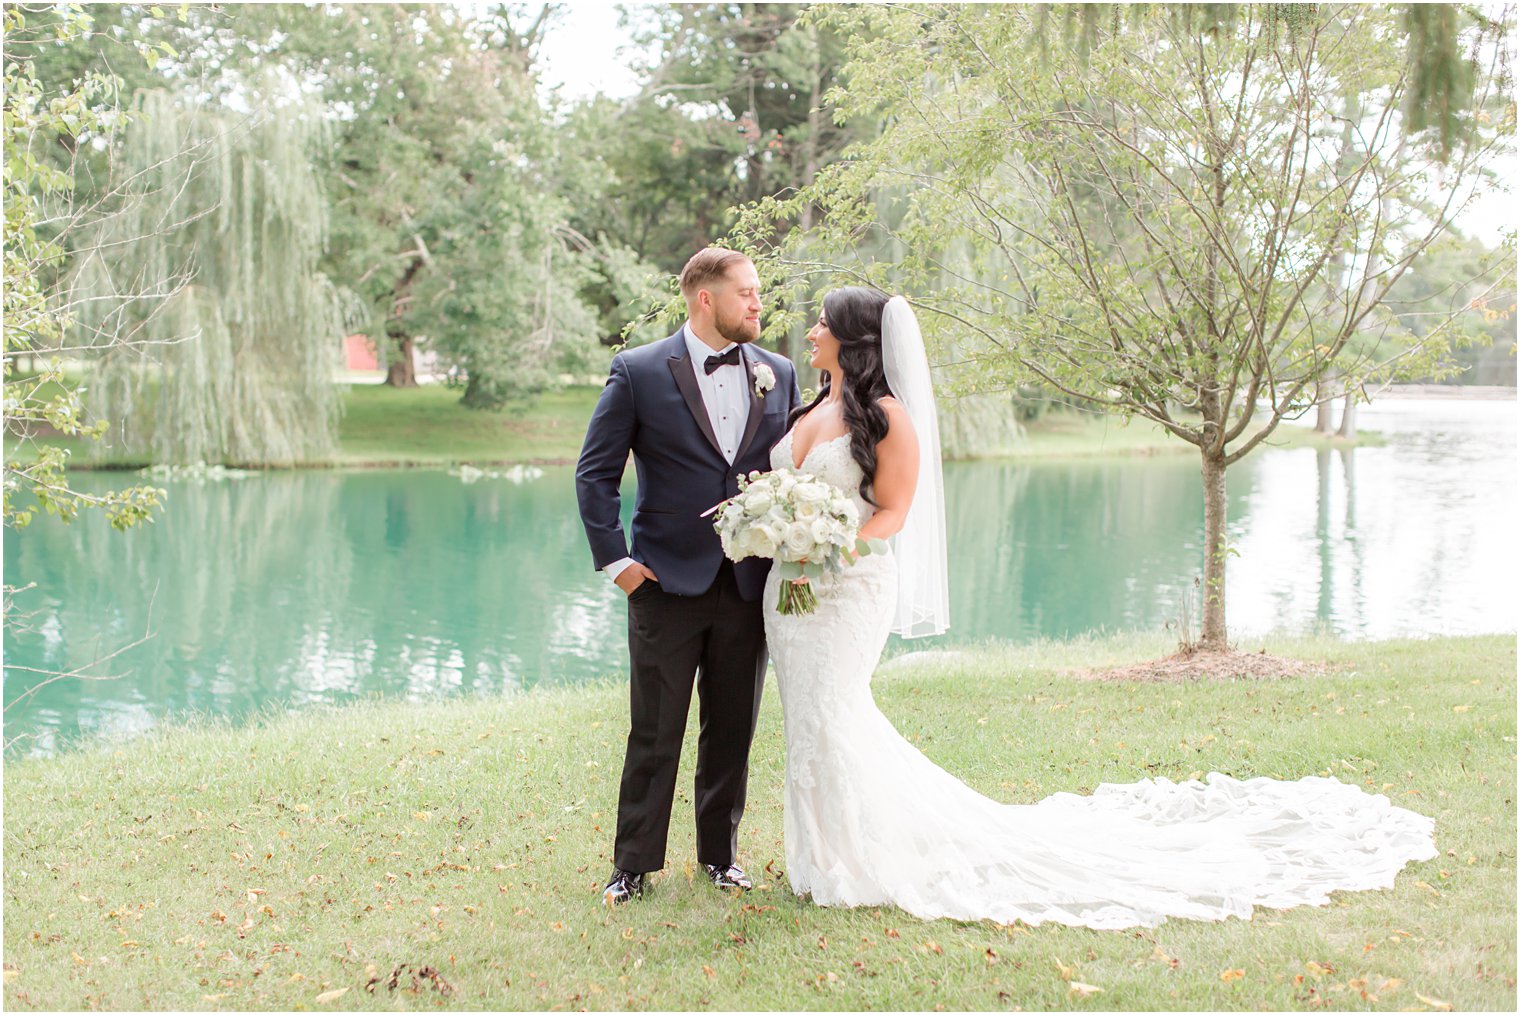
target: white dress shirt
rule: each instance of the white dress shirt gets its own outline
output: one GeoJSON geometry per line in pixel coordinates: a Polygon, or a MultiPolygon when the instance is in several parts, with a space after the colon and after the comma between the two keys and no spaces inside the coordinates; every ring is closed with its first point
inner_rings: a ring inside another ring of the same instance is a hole
{"type": "Polygon", "coordinates": [[[742,352],[739,363],[721,365],[708,375],[704,365],[709,356],[724,354],[735,346],[730,342],[715,351],[694,334],[688,325],[683,326],[688,352],[712,428],[724,456],[731,465],[735,459],[748,418],[750,399],[742,352]]]}
{"type": "MultiPolygon", "coordinates": [[[[729,342],[714,350],[694,334],[688,322],[682,328],[690,360],[711,426],[725,459],[732,464],[736,457],[748,419],[750,403],[749,392],[750,379],[745,368],[742,352],[738,363],[719,366],[710,374],[704,369],[708,356],[721,355],[735,346],[729,342]]],[[[634,561],[626,556],[602,569],[613,580],[634,561]]]]}

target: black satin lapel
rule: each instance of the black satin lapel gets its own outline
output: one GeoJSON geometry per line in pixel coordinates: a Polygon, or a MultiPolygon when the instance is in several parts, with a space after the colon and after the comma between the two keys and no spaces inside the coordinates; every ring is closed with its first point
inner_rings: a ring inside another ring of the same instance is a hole
{"type": "Polygon", "coordinates": [[[734,462],[739,461],[748,450],[761,424],[765,403],[756,390],[754,373],[757,360],[752,358],[747,348],[742,348],[741,357],[744,364],[749,403],[749,413],[744,432],[734,462]]]}
{"type": "Polygon", "coordinates": [[[710,421],[689,356],[676,356],[668,359],[668,365],[686,404],[703,435],[722,458],[723,452],[710,421]]]}

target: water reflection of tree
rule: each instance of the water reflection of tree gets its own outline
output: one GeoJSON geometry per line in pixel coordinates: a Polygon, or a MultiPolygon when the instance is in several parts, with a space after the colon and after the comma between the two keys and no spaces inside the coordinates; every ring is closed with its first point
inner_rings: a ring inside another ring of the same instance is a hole
{"type": "MultiPolygon", "coordinates": [[[[66,600],[50,602],[42,631],[9,647],[7,657],[41,658],[49,668],[72,668],[90,662],[103,645],[146,630],[153,637],[121,657],[110,671],[130,679],[64,683],[41,694],[36,707],[79,716],[86,731],[108,713],[151,703],[159,714],[164,708],[224,714],[249,711],[270,698],[298,698],[286,633],[292,587],[311,602],[340,598],[347,583],[346,560],[310,521],[331,514],[332,477],[296,474],[201,485],[193,481],[168,481],[167,524],[113,537],[103,523],[39,529],[8,545],[19,572],[69,592],[66,600]]],[[[104,485],[102,476],[89,476],[80,482],[104,485]]]]}
{"type": "Polygon", "coordinates": [[[1363,582],[1365,571],[1366,545],[1357,530],[1356,507],[1355,448],[1343,447],[1338,450],[1344,479],[1346,504],[1344,518],[1344,538],[1350,548],[1351,571],[1350,584],[1353,606],[1350,619],[1357,631],[1365,630],[1368,622],[1366,591],[1363,582]]]}
{"type": "Polygon", "coordinates": [[[1042,464],[992,463],[947,467],[946,476],[952,562],[952,618],[957,637],[1038,637],[1081,633],[1118,617],[1126,627],[1158,626],[1173,617],[1192,576],[1191,559],[1179,548],[1200,545],[1202,526],[1198,471],[1189,460],[1167,458],[1140,461],[1042,464]]]}
{"type": "Polygon", "coordinates": [[[1333,555],[1330,532],[1331,472],[1331,451],[1327,446],[1316,449],[1317,479],[1316,508],[1316,537],[1319,567],[1319,585],[1316,614],[1321,623],[1332,626],[1334,611],[1333,555]]]}
{"type": "MultiPolygon", "coordinates": [[[[7,543],[6,571],[69,592],[66,602],[49,602],[31,634],[7,645],[7,662],[58,670],[76,667],[150,624],[157,636],[116,660],[127,679],[101,682],[65,681],[39,692],[37,701],[6,719],[18,726],[77,721],[90,730],[146,705],[156,716],[187,711],[239,716],[270,702],[338,701],[365,694],[421,696],[440,691],[488,691],[616,673],[606,660],[619,654],[624,636],[622,602],[589,562],[570,484],[551,478],[520,488],[498,479],[467,486],[445,474],[379,473],[289,473],[207,484],[170,482],[169,524],[114,537],[103,523],[39,527],[7,543]]],[[[7,701],[25,692],[28,681],[14,668],[5,679],[7,701]]]]}
{"type": "Polygon", "coordinates": [[[621,610],[603,578],[591,569],[570,484],[550,478],[522,488],[497,479],[466,485],[444,474],[421,476],[384,473],[353,477],[345,484],[344,508],[354,553],[373,555],[364,568],[366,587],[355,589],[347,616],[333,618],[333,630],[356,629],[354,639],[369,639],[375,657],[390,670],[406,673],[404,690],[415,695],[442,689],[493,691],[561,680],[567,675],[583,678],[609,642],[622,643],[621,610]],[[371,506],[377,496],[385,499],[385,511],[378,515],[371,506]]]}
{"type": "Polygon", "coordinates": [[[1350,447],[1335,449],[1341,468],[1344,509],[1340,532],[1333,531],[1332,506],[1335,499],[1332,480],[1333,467],[1332,450],[1326,446],[1316,449],[1317,481],[1316,506],[1316,542],[1319,567],[1319,585],[1315,616],[1316,623],[1327,630],[1341,633],[1364,631],[1367,619],[1365,591],[1363,587],[1365,548],[1357,533],[1356,512],[1355,449],[1350,447]],[[1351,566],[1349,576],[1343,575],[1338,583],[1335,575],[1338,556],[1351,566]]]}

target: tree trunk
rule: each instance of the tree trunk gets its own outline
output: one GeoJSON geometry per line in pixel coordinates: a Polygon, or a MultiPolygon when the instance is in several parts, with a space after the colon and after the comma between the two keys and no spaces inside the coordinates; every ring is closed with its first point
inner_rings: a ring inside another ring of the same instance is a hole
{"type": "Polygon", "coordinates": [[[386,326],[386,335],[396,342],[396,353],[388,365],[386,385],[398,388],[415,388],[419,386],[416,375],[413,337],[407,330],[402,316],[406,305],[411,299],[410,288],[416,276],[427,262],[425,249],[419,236],[417,243],[421,254],[411,259],[404,273],[393,288],[389,316],[386,326]]]}
{"type": "Polygon", "coordinates": [[[479,371],[469,371],[465,392],[459,402],[469,408],[494,411],[502,408],[506,403],[499,386],[488,382],[479,371]]]}
{"type": "Polygon", "coordinates": [[[416,375],[414,355],[414,343],[411,335],[401,332],[390,335],[396,342],[396,354],[389,363],[385,385],[397,388],[414,388],[419,387],[416,375]]]}
{"type": "Polygon", "coordinates": [[[1344,397],[1340,427],[1337,432],[1337,436],[1348,440],[1356,438],[1356,391],[1348,391],[1344,397]]]}
{"type": "Polygon", "coordinates": [[[1328,435],[1333,431],[1333,399],[1324,395],[1322,382],[1316,385],[1316,417],[1315,432],[1328,435]]]}
{"type": "Polygon", "coordinates": [[[1205,453],[1202,462],[1205,519],[1204,550],[1203,621],[1200,647],[1207,651],[1225,651],[1228,647],[1225,590],[1227,547],[1227,502],[1225,482],[1226,469],[1222,455],[1212,456],[1205,453]]]}

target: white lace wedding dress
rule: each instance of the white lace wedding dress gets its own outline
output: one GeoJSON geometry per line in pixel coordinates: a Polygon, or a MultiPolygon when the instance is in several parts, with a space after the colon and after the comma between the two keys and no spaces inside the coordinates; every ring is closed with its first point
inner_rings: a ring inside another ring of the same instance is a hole
{"type": "MultiPolygon", "coordinates": [[[[1208,920],[1250,916],[1254,908],[1325,904],[1333,891],[1389,887],[1407,862],[1435,857],[1432,820],[1332,778],[1238,780],[1213,772],[1206,782],[1155,780],[1100,786],[1091,797],[1061,792],[1031,805],[1005,805],[977,793],[931,762],[897,732],[873,702],[869,682],[890,629],[896,571],[891,555],[872,555],[843,573],[814,581],[819,607],[813,614],[786,617],[775,612],[779,580],[774,568],[764,594],[766,634],[785,713],[785,843],[787,874],[794,890],[828,906],[894,905],[920,917],[1059,923],[1101,929],[1156,925],[1169,916],[1208,920]]],[[[857,495],[861,474],[843,437],[812,447],[800,469],[854,495],[864,523],[873,509],[857,495]]],[[[772,467],[794,466],[790,433],[772,450],[772,467]]]]}

